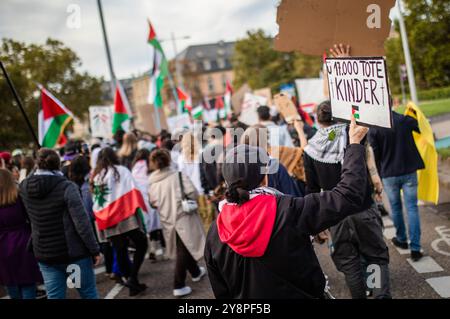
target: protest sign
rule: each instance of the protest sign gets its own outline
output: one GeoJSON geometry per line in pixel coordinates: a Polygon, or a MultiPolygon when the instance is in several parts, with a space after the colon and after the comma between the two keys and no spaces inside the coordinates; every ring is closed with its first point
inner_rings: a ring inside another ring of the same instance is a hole
{"type": "Polygon", "coordinates": [[[90,123],[91,133],[92,137],[103,138],[107,139],[112,137],[112,128],[113,110],[113,106],[90,106],[89,109],[90,123]]]}
{"type": "Polygon", "coordinates": [[[315,107],[322,102],[327,99],[323,91],[324,85],[324,79],[320,78],[312,78],[310,79],[298,79],[294,81],[296,85],[299,98],[299,102],[302,109],[306,112],[310,114],[315,112],[315,107]]]}
{"type": "Polygon", "coordinates": [[[274,100],[275,105],[278,111],[284,118],[287,123],[291,123],[295,120],[301,120],[301,118],[294,104],[288,95],[282,93],[280,94],[275,95],[274,100]]]}
{"type": "Polygon", "coordinates": [[[340,0],[283,0],[278,8],[277,17],[277,22],[279,26],[279,33],[275,39],[275,49],[281,51],[299,51],[305,54],[322,56],[326,52],[335,44],[351,44],[352,56],[384,56],[384,42],[389,35],[391,24],[389,17],[390,10],[395,4],[395,0],[360,0],[356,1],[340,0]]]}
{"type": "Polygon", "coordinates": [[[173,133],[180,129],[187,128],[192,128],[193,125],[192,125],[189,114],[188,113],[184,113],[182,114],[170,117],[167,118],[167,124],[170,132],[173,133]]]}
{"type": "Polygon", "coordinates": [[[390,128],[392,127],[390,95],[385,59],[381,57],[377,57],[359,58],[353,57],[351,58],[330,58],[326,59],[326,67],[333,118],[349,121],[353,113],[359,124],[390,128]]]}
{"type": "Polygon", "coordinates": [[[267,101],[266,98],[249,93],[244,94],[244,98],[241,109],[239,120],[244,123],[250,126],[257,124],[258,122],[257,108],[262,105],[266,105],[267,101]]]}

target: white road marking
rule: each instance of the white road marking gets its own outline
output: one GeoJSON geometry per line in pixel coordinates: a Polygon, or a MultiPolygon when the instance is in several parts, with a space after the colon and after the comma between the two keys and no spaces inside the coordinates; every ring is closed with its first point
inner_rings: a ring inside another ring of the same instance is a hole
{"type": "Polygon", "coordinates": [[[394,226],[393,222],[391,218],[387,216],[386,216],[384,217],[383,218],[383,223],[384,227],[390,227],[394,226]]]}
{"type": "Polygon", "coordinates": [[[395,247],[397,251],[398,251],[400,255],[405,255],[410,254],[410,250],[408,249],[402,249],[398,247],[395,247]]]}
{"type": "Polygon", "coordinates": [[[450,276],[446,276],[442,277],[438,277],[426,279],[426,280],[435,291],[443,298],[450,298],[450,276]]]}
{"type": "Polygon", "coordinates": [[[1,297],[0,299],[4,300],[8,299],[12,299],[8,296],[4,296],[6,297],[1,297]]]}
{"type": "Polygon", "coordinates": [[[385,238],[389,240],[390,240],[396,236],[396,229],[394,228],[386,228],[383,233],[385,238]]]}
{"type": "Polygon", "coordinates": [[[105,297],[104,299],[114,299],[120,292],[125,286],[120,284],[116,284],[109,292],[105,297]]]}
{"type": "Polygon", "coordinates": [[[425,273],[437,272],[445,270],[430,256],[425,256],[420,259],[420,260],[415,262],[413,261],[409,258],[407,260],[410,265],[420,274],[425,273]]]}
{"type": "Polygon", "coordinates": [[[445,226],[440,226],[435,228],[436,231],[439,235],[441,237],[435,240],[431,243],[432,248],[436,251],[436,252],[445,256],[450,256],[450,228],[449,228],[445,226]]]}
{"type": "Polygon", "coordinates": [[[98,275],[105,272],[106,270],[106,269],[103,265],[102,267],[96,268],[94,270],[95,275],[98,275]]]}

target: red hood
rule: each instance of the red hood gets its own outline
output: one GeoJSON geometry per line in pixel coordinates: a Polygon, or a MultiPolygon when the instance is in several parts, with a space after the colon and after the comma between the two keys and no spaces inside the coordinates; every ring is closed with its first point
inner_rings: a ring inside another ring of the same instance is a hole
{"type": "Polygon", "coordinates": [[[220,240],[225,243],[237,253],[245,257],[260,257],[264,255],[272,233],[276,215],[276,197],[272,195],[259,195],[240,206],[233,204],[225,204],[222,209],[217,219],[217,227],[220,240]]]}

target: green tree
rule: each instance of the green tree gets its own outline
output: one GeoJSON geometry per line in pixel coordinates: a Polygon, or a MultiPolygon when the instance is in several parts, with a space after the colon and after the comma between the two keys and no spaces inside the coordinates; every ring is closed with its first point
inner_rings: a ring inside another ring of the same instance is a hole
{"type": "Polygon", "coordinates": [[[273,50],[273,39],[262,30],[256,30],[247,32],[247,37],[241,40],[237,41],[233,58],[233,67],[235,74],[234,84],[237,88],[247,82],[253,90],[268,87],[273,90],[277,90],[281,84],[293,81],[297,78],[313,77],[317,77],[321,69],[321,58],[306,56],[299,53],[286,53],[273,50]]]}
{"type": "MultiPolygon", "coordinates": [[[[27,44],[10,39],[3,39],[0,48],[0,59],[4,64],[24,105],[25,110],[31,121],[37,134],[37,116],[40,106],[38,84],[41,84],[49,90],[78,117],[82,118],[86,115],[89,106],[100,103],[102,94],[101,87],[103,79],[94,77],[85,72],[81,73],[77,70],[81,65],[81,61],[74,51],[66,47],[60,41],[49,39],[43,45],[33,44],[27,44]]],[[[0,80],[0,117],[2,121],[0,128],[0,149],[9,149],[31,145],[32,139],[5,79],[1,75],[0,80]]]]}
{"type": "MultiPolygon", "coordinates": [[[[415,74],[417,86],[421,89],[426,89],[446,86],[450,85],[450,1],[446,0],[403,0],[405,8],[405,21],[415,74]]],[[[401,38],[398,37],[387,40],[386,44],[389,72],[394,92],[398,92],[399,84],[398,63],[404,63],[402,46],[401,45],[401,38]]],[[[396,30],[399,30],[397,23],[396,30]]]]}

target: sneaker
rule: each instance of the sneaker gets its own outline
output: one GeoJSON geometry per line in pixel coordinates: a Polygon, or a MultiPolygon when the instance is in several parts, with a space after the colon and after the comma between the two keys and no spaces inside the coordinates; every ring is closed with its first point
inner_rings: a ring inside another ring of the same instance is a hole
{"type": "Polygon", "coordinates": [[[206,269],[203,267],[199,267],[200,271],[200,272],[199,276],[195,277],[192,278],[192,281],[195,282],[199,282],[206,274],[206,269]]]}
{"type": "Polygon", "coordinates": [[[176,297],[182,297],[188,295],[192,293],[192,289],[188,286],[185,286],[185,287],[178,289],[174,289],[173,291],[173,295],[176,297]]]}
{"type": "Polygon", "coordinates": [[[135,296],[146,290],[147,286],[145,284],[141,284],[134,280],[129,279],[125,284],[125,286],[129,288],[129,296],[135,296]]]}
{"type": "Polygon", "coordinates": [[[402,249],[408,249],[408,243],[404,242],[400,242],[395,236],[393,239],[392,237],[392,243],[395,244],[393,245],[402,249]]]}
{"type": "Polygon", "coordinates": [[[411,251],[411,257],[412,261],[416,262],[420,260],[423,256],[422,252],[418,251],[411,251]]]}

